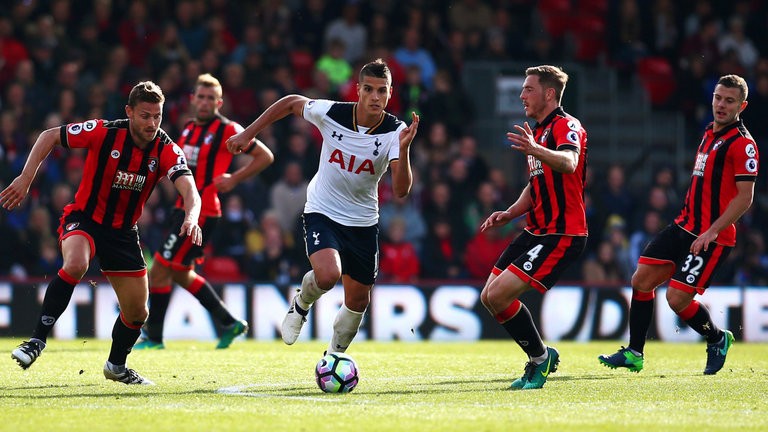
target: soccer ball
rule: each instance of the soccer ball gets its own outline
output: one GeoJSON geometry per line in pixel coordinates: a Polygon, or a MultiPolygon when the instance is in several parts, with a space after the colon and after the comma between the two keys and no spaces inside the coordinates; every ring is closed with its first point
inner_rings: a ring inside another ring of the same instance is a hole
{"type": "Polygon", "coordinates": [[[352,358],[346,354],[340,353],[329,353],[319,360],[315,368],[316,383],[323,392],[330,393],[347,393],[352,391],[358,383],[359,379],[359,372],[356,364],[352,358]]]}

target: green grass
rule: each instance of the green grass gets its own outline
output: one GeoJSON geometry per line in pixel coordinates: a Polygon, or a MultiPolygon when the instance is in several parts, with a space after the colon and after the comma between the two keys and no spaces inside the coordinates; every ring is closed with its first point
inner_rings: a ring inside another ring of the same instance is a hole
{"type": "Polygon", "coordinates": [[[354,343],[349,351],[361,370],[361,382],[351,395],[325,395],[314,384],[313,368],[326,346],[321,342],[299,343],[289,347],[279,342],[236,341],[229,350],[214,350],[215,342],[168,342],[165,351],[137,351],[129,356],[129,365],[156,382],[157,386],[129,386],[105,380],[101,370],[110,348],[107,340],[52,341],[32,368],[23,372],[8,355],[20,339],[0,339],[4,360],[0,361],[0,430],[133,431],[209,431],[291,430],[296,431],[388,430],[399,431],[607,431],[611,430],[690,431],[768,431],[768,345],[736,343],[723,370],[715,376],[702,375],[705,358],[704,344],[649,343],[646,349],[646,368],[638,374],[605,368],[596,359],[598,354],[616,351],[619,343],[556,343],[561,355],[561,365],[542,390],[508,391],[509,382],[523,373],[524,356],[514,342],[442,343],[354,343]]]}

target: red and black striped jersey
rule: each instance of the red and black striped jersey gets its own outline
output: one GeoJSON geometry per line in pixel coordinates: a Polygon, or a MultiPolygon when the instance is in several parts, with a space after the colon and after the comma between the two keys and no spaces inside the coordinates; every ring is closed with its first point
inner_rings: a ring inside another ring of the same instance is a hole
{"type": "MultiPolygon", "coordinates": [[[[228,151],[225,144],[228,138],[243,130],[242,126],[217,113],[214,118],[203,124],[198,124],[193,119],[186,123],[177,142],[186,155],[188,165],[193,174],[197,188],[202,200],[201,216],[222,216],[221,205],[217,190],[212,180],[228,171],[234,155],[228,151]]],[[[180,196],[176,203],[176,207],[183,208],[183,203],[180,196]]]]}
{"type": "MultiPolygon", "coordinates": [[[[713,124],[708,125],[698,148],[689,187],[687,191],[683,208],[674,222],[683,229],[697,236],[706,231],[722,214],[738,192],[736,183],[740,181],[756,182],[759,160],[759,155],[755,142],[740,119],[716,133],[713,130],[713,124]]],[[[736,226],[732,224],[719,233],[716,242],[725,246],[734,246],[736,241],[736,226]]]]}
{"type": "Polygon", "coordinates": [[[531,155],[527,156],[528,161],[531,207],[527,215],[527,230],[534,235],[555,234],[582,236],[588,235],[585,211],[584,196],[587,149],[587,135],[579,120],[571,116],[558,107],[540,124],[535,125],[533,131],[536,142],[551,150],[570,150],[579,153],[579,160],[575,172],[570,174],[557,172],[531,155]]]}
{"type": "Polygon", "coordinates": [[[158,181],[165,175],[172,181],[181,176],[190,174],[183,152],[168,136],[163,130],[159,130],[155,139],[144,150],[135,145],[129,131],[129,119],[122,119],[113,121],[91,120],[81,123],[72,123],[60,127],[61,144],[66,148],[86,148],[87,152],[82,178],[73,202],[64,208],[65,214],[75,211],[82,211],[97,223],[117,229],[130,229],[135,225],[143,210],[144,205],[158,181]]]}

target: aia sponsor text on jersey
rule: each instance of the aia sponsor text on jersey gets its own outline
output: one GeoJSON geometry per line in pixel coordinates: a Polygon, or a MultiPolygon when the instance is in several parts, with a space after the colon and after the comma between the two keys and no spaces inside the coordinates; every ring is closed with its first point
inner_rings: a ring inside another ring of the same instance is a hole
{"type": "Polygon", "coordinates": [[[330,156],[328,162],[332,164],[338,164],[340,169],[356,174],[360,174],[366,172],[371,175],[375,175],[375,170],[373,162],[369,159],[364,159],[358,164],[356,155],[349,155],[349,162],[346,162],[344,153],[339,149],[335,149],[330,156]]]}

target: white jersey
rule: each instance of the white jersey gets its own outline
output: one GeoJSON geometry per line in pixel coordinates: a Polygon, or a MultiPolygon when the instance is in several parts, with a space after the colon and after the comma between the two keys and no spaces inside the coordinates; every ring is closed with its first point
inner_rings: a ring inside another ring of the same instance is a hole
{"type": "Polygon", "coordinates": [[[399,132],[407,126],[391,114],[385,113],[379,123],[367,130],[357,125],[356,118],[355,103],[337,102],[326,100],[308,100],[303,109],[303,117],[315,125],[322,134],[323,140],[318,171],[308,185],[305,213],[319,213],[342,225],[349,226],[372,226],[378,222],[378,183],[388,168],[391,161],[399,158],[399,132]]]}

